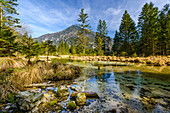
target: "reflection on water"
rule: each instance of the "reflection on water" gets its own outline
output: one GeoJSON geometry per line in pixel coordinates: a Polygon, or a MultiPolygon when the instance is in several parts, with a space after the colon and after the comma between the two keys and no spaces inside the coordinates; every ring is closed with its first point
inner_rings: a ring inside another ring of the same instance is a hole
{"type": "MultiPolygon", "coordinates": [[[[93,109],[92,110],[97,112],[102,111],[102,112],[106,111],[113,112],[112,110],[119,112],[123,111],[124,112],[142,112],[140,113],[147,112],[170,112],[170,83],[162,81],[158,79],[153,79],[149,77],[144,76],[144,72],[141,72],[138,68],[135,72],[134,70],[124,71],[123,68],[119,67],[119,71],[120,70],[124,72],[114,72],[114,69],[110,70],[105,69],[97,71],[93,71],[93,77],[91,74],[89,77],[87,76],[85,84],[85,91],[94,91],[98,93],[100,97],[100,99],[95,101],[90,101],[87,98],[87,102],[89,101],[89,105],[84,107],[85,112],[87,110],[93,109]]],[[[83,82],[79,82],[81,86],[83,82]]],[[[92,70],[93,69],[89,70],[87,71],[92,71],[92,70]]]]}
{"type": "Polygon", "coordinates": [[[158,67],[151,66],[147,66],[143,64],[129,64],[126,66],[120,63],[102,62],[97,62],[97,64],[103,63],[100,68],[102,70],[98,70],[98,66],[95,62],[82,62],[72,61],[67,64],[75,65],[83,67],[82,74],[79,78],[75,80],[79,82],[79,85],[84,86],[84,91],[93,91],[97,92],[101,99],[87,99],[87,105],[81,108],[76,111],[83,112],[107,112],[105,111],[112,112],[130,112],[128,113],[134,112],[138,113],[151,112],[163,113],[165,112],[170,113],[170,67],[166,66],[158,67]]]}

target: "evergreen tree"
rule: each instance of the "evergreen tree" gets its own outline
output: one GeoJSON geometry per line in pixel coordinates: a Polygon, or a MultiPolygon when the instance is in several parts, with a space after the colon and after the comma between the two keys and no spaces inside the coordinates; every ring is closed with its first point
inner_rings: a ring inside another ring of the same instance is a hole
{"type": "Polygon", "coordinates": [[[21,39],[21,51],[20,51],[23,55],[27,55],[24,57],[28,58],[28,64],[32,64],[31,63],[30,59],[34,56],[38,56],[39,54],[38,55],[39,51],[39,46],[40,48],[39,43],[38,45],[36,41],[35,43],[33,39],[30,35],[29,37],[27,33],[25,33],[21,39]]]}
{"type": "Polygon", "coordinates": [[[18,4],[17,3],[16,4],[17,0],[1,0],[0,3],[0,30],[6,28],[4,29],[9,28],[13,26],[18,26],[19,22],[19,19],[11,16],[14,15],[19,15],[19,14],[15,8],[18,4]]]}
{"type": "Polygon", "coordinates": [[[47,49],[46,51],[47,46],[47,42],[43,42],[43,40],[40,45],[40,50],[39,48],[40,55],[46,55],[47,49]]]}
{"type": "MultiPolygon", "coordinates": [[[[102,21],[100,18],[99,23],[97,27],[97,30],[95,38],[95,42],[96,46],[99,45],[100,45],[98,41],[100,36],[100,38],[101,38],[103,43],[102,48],[103,51],[105,51],[109,49],[109,46],[111,46],[111,41],[110,37],[107,37],[108,31],[107,30],[107,26],[105,20],[102,21]]],[[[100,47],[95,47],[98,48],[100,47]]]]}
{"type": "Polygon", "coordinates": [[[129,55],[128,56],[132,55],[135,51],[134,48],[135,50],[135,46],[137,42],[137,38],[138,34],[136,30],[135,23],[130,16],[127,11],[126,9],[125,11],[122,18],[120,27],[119,28],[120,36],[122,39],[121,52],[125,52],[129,55]]]}
{"type": "Polygon", "coordinates": [[[159,23],[158,24],[159,30],[158,35],[159,37],[158,36],[157,48],[160,55],[166,55],[170,54],[170,34],[169,36],[170,32],[170,8],[169,4],[166,4],[163,9],[160,13],[158,19],[159,23]]]}
{"type": "Polygon", "coordinates": [[[98,38],[101,37],[102,33],[102,20],[100,18],[99,23],[97,27],[97,31],[99,32],[96,32],[95,41],[95,45],[97,49],[97,46],[99,42],[98,43],[98,38]]]}
{"type": "Polygon", "coordinates": [[[65,48],[64,41],[62,41],[61,44],[61,54],[63,54],[64,56],[65,52],[65,48]]]}
{"type": "Polygon", "coordinates": [[[139,15],[138,24],[139,31],[140,35],[140,43],[139,41],[140,52],[143,53],[144,56],[155,55],[155,43],[157,39],[157,35],[158,29],[157,30],[158,25],[157,23],[158,9],[156,6],[155,8],[152,2],[149,4],[147,3],[143,6],[141,14],[139,15]]]}
{"type": "Polygon", "coordinates": [[[19,19],[12,17],[13,15],[18,14],[15,8],[18,4],[16,4],[16,1],[18,0],[1,0],[0,3],[0,54],[1,52],[0,56],[12,56],[15,51],[16,51],[16,47],[17,43],[15,41],[16,36],[14,32],[15,32],[12,27],[13,27],[19,23],[19,19]]]}
{"type": "Polygon", "coordinates": [[[1,29],[0,32],[0,56],[12,56],[13,54],[16,50],[16,45],[17,43],[15,41],[16,35],[15,37],[14,33],[12,29],[5,29],[7,30],[1,29]]]}
{"type": "Polygon", "coordinates": [[[76,48],[72,43],[71,48],[71,54],[74,54],[72,55],[76,54],[76,48]]]}
{"type": "Polygon", "coordinates": [[[67,42],[65,41],[64,45],[65,53],[65,54],[69,54],[69,46],[67,42]]]}
{"type": "Polygon", "coordinates": [[[97,47],[98,53],[97,55],[103,55],[103,50],[102,49],[104,44],[102,38],[100,36],[98,39],[98,43],[97,47]]]}
{"type": "Polygon", "coordinates": [[[58,46],[58,52],[60,55],[62,50],[61,49],[61,41],[59,41],[58,46]]]}
{"type": "Polygon", "coordinates": [[[76,40],[76,44],[79,50],[79,52],[85,54],[85,49],[88,48],[89,44],[90,44],[89,41],[89,37],[87,37],[87,34],[91,33],[90,32],[89,27],[90,29],[90,26],[88,22],[90,21],[86,19],[88,19],[88,14],[86,13],[84,13],[84,9],[81,9],[81,11],[79,15],[77,16],[79,16],[78,21],[79,23],[80,21],[80,25],[81,29],[79,30],[78,31],[78,37],[79,37],[77,41],[76,40]]]}
{"type": "Polygon", "coordinates": [[[97,27],[97,30],[100,35],[102,34],[103,24],[102,25],[102,20],[100,18],[99,23],[97,27]]]}
{"type": "Polygon", "coordinates": [[[112,46],[113,51],[116,55],[120,54],[120,48],[122,44],[122,38],[121,38],[119,33],[116,29],[116,31],[113,41],[113,48],[112,46]]]}
{"type": "Polygon", "coordinates": [[[102,33],[101,31],[102,35],[107,36],[108,33],[107,28],[106,22],[107,21],[103,20],[102,25],[102,33]]]}

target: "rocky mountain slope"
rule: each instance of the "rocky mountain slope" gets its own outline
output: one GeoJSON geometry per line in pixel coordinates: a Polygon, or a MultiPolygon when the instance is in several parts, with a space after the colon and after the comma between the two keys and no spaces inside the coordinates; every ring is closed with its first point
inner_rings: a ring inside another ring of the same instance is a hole
{"type": "MultiPolygon", "coordinates": [[[[67,41],[67,42],[69,45],[74,44],[75,44],[77,36],[78,32],[78,31],[80,28],[80,27],[76,25],[73,25],[64,30],[59,32],[48,34],[43,35],[37,38],[34,38],[34,40],[40,41],[38,42],[50,40],[53,41],[53,44],[58,45],[59,41],[67,41]]],[[[94,44],[95,36],[95,32],[91,31],[90,35],[89,33],[88,36],[89,38],[90,36],[90,41],[92,45],[94,44]]]]}

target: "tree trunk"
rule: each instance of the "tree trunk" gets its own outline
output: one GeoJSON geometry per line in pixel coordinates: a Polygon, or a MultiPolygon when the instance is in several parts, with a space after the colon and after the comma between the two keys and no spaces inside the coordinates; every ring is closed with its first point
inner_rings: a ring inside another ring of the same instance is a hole
{"type": "Polygon", "coordinates": [[[28,61],[28,65],[31,65],[32,63],[29,57],[28,61]]]}

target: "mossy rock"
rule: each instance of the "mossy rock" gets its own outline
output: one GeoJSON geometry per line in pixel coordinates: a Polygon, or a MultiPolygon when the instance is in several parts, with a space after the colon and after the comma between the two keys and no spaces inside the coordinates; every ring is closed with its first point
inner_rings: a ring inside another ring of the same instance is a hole
{"type": "Polygon", "coordinates": [[[67,108],[72,110],[75,109],[76,109],[76,103],[73,101],[69,101],[67,104],[67,108]]]}
{"type": "Polygon", "coordinates": [[[86,101],[86,97],[85,93],[78,93],[76,96],[76,104],[79,105],[84,105],[86,101]]]}
{"type": "Polygon", "coordinates": [[[57,94],[58,97],[62,97],[70,95],[69,94],[68,88],[67,88],[64,86],[60,87],[62,86],[58,87],[57,94]]]}
{"type": "Polygon", "coordinates": [[[58,104],[58,99],[56,99],[50,102],[49,103],[50,106],[53,106],[58,104]]]}

